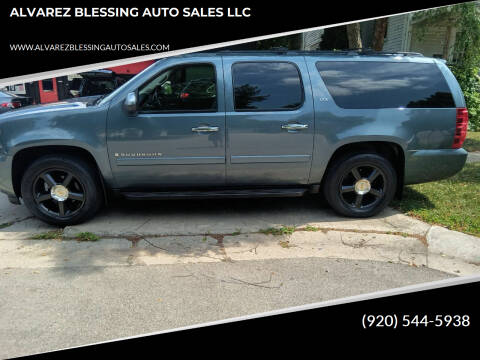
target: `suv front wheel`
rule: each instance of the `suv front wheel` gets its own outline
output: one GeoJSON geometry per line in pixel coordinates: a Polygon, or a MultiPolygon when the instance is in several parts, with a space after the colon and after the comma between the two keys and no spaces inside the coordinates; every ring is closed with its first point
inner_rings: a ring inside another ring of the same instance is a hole
{"type": "Polygon", "coordinates": [[[33,215],[50,224],[64,226],[80,223],[92,217],[100,208],[103,204],[103,196],[101,184],[94,166],[79,157],[67,155],[46,155],[36,160],[27,168],[22,177],[21,184],[21,192],[24,203],[33,215]]]}
{"type": "Polygon", "coordinates": [[[395,170],[389,160],[377,154],[365,153],[367,154],[351,154],[338,159],[333,164],[326,175],[323,191],[325,197],[332,208],[337,212],[343,215],[353,217],[369,217],[377,214],[385,208],[392,200],[395,194],[397,185],[397,175],[395,170]]]}

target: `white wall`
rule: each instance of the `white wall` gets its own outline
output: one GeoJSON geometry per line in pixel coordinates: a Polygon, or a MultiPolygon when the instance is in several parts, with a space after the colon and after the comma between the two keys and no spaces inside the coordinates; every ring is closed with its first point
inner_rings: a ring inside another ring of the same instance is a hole
{"type": "Polygon", "coordinates": [[[316,30],[308,32],[302,33],[302,50],[314,50],[318,49],[324,30],[320,29],[321,30],[316,30]]]}
{"type": "Polygon", "coordinates": [[[409,13],[404,15],[399,15],[388,18],[387,35],[384,44],[383,51],[410,51],[408,48],[408,41],[409,29],[410,17],[409,13]]]}
{"type": "Polygon", "coordinates": [[[420,34],[419,26],[413,23],[412,28],[411,44],[410,49],[415,52],[419,52],[426,56],[431,57],[439,55],[443,57],[445,50],[447,53],[447,59],[451,56],[455,39],[454,31],[455,30],[444,25],[431,26],[426,29],[424,35],[419,39],[415,34],[420,34]],[[447,43],[448,36],[450,37],[449,46],[447,43]],[[447,45],[449,50],[447,51],[447,45]]]}

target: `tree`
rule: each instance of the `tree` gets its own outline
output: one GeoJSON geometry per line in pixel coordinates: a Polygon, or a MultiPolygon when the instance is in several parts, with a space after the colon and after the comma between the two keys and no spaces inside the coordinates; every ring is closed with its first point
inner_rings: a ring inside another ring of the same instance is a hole
{"type": "Polygon", "coordinates": [[[348,45],[350,49],[358,49],[362,48],[362,42],[360,32],[360,23],[352,23],[354,24],[349,24],[345,27],[347,27],[347,31],[348,45]]]}
{"type": "Polygon", "coordinates": [[[326,28],[323,33],[321,41],[319,45],[319,49],[322,50],[348,49],[348,41],[347,37],[346,26],[335,26],[337,27],[326,28]]]}
{"type": "Polygon", "coordinates": [[[386,33],[388,22],[388,18],[384,17],[386,18],[376,19],[375,22],[374,33],[373,38],[373,42],[372,46],[375,51],[380,51],[383,49],[384,41],[386,33]]]}
{"type": "Polygon", "coordinates": [[[469,119],[470,129],[476,131],[480,131],[480,79],[479,75],[480,63],[480,17],[478,8],[480,2],[477,1],[423,11],[415,14],[414,19],[419,21],[417,38],[422,39],[428,27],[441,22],[447,26],[452,26],[457,28],[453,49],[454,57],[448,65],[457,79],[463,91],[469,113],[469,119]]]}
{"type": "Polygon", "coordinates": [[[302,34],[292,34],[294,35],[289,35],[275,38],[258,41],[256,47],[257,50],[269,50],[273,48],[280,47],[284,47],[290,50],[300,50],[301,45],[302,41],[302,34]]]}

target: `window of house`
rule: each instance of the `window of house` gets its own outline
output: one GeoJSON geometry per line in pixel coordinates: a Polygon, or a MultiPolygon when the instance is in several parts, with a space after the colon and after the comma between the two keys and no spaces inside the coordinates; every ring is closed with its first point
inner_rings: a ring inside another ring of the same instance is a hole
{"type": "Polygon", "coordinates": [[[47,80],[42,80],[42,87],[43,91],[53,91],[53,79],[45,79],[47,80]]]}

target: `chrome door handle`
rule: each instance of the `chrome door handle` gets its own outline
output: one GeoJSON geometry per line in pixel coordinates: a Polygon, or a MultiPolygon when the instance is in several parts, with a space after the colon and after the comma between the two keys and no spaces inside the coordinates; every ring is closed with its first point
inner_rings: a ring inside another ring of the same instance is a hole
{"type": "Polygon", "coordinates": [[[192,131],[195,132],[217,132],[219,131],[219,127],[215,126],[198,126],[200,127],[196,127],[192,128],[192,131]]]}
{"type": "Polygon", "coordinates": [[[308,128],[308,125],[306,124],[290,123],[288,124],[282,125],[281,128],[290,131],[294,131],[306,129],[308,128]]]}

